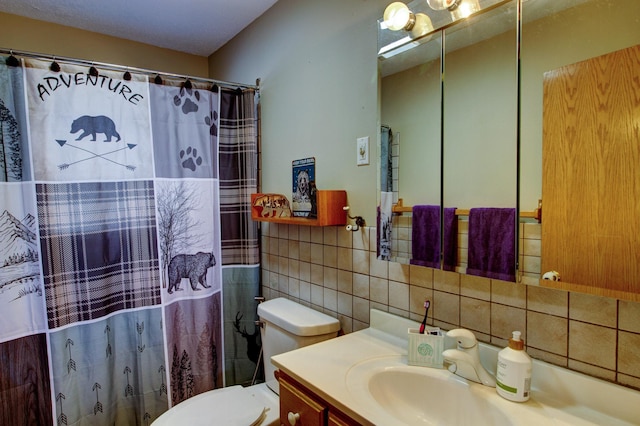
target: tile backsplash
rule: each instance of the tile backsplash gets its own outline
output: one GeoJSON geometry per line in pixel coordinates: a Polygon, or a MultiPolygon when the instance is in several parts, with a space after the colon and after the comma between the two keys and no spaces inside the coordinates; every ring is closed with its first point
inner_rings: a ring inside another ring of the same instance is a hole
{"type": "MultiPolygon", "coordinates": [[[[447,329],[460,327],[472,330],[479,340],[504,347],[513,330],[522,331],[528,353],[534,358],[640,390],[640,303],[541,287],[536,285],[525,285],[400,263],[376,260],[375,228],[365,227],[356,232],[348,232],[342,226],[314,227],[263,222],[261,226],[262,290],[265,298],[286,297],[338,318],[345,333],[368,327],[370,307],[420,321],[424,314],[423,302],[427,298],[432,301],[427,323],[447,329]]],[[[530,252],[536,252],[535,226],[521,232],[521,244],[531,244],[530,252]]],[[[536,259],[521,260],[521,265],[532,262],[535,268],[536,259]]]]}

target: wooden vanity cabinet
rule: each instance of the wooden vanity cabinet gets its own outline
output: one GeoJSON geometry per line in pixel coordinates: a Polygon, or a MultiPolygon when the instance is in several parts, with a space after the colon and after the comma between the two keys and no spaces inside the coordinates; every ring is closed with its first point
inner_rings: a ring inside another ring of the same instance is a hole
{"type": "Polygon", "coordinates": [[[355,421],[329,404],[297,381],[279,370],[277,376],[279,382],[280,394],[280,423],[284,426],[358,426],[362,424],[355,421]]]}

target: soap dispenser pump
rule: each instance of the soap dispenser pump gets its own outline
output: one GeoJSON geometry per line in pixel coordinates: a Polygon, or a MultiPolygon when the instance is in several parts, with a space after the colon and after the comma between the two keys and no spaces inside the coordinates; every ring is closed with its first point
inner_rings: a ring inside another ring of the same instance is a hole
{"type": "Polygon", "coordinates": [[[507,347],[503,349],[498,353],[498,357],[496,377],[496,390],[499,395],[508,400],[519,402],[523,402],[528,401],[530,394],[532,363],[531,359],[524,349],[524,341],[520,339],[521,334],[520,331],[514,331],[507,347]]]}

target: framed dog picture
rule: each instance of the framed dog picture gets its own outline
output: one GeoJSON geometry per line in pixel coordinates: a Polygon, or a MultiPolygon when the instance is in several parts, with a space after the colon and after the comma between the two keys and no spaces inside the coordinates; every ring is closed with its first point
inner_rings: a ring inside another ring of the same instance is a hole
{"type": "Polygon", "coordinates": [[[312,212],[313,203],[315,195],[312,190],[315,180],[315,157],[292,161],[292,181],[293,193],[291,207],[292,212],[294,217],[310,217],[312,212]]]}

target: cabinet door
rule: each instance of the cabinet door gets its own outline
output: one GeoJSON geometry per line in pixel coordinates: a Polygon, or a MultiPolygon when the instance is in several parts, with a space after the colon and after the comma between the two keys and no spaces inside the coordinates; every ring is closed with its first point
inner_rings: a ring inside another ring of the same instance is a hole
{"type": "Polygon", "coordinates": [[[280,421],[283,425],[308,426],[320,426],[325,424],[325,419],[327,408],[296,387],[295,384],[288,381],[286,377],[280,376],[280,421]],[[290,421],[290,417],[295,421],[290,421]]]}
{"type": "Polygon", "coordinates": [[[542,271],[557,270],[564,281],[603,289],[636,293],[640,292],[640,222],[640,152],[638,120],[640,112],[640,45],[567,66],[545,73],[544,83],[543,138],[543,183],[542,190],[544,209],[542,224],[542,271]]]}

